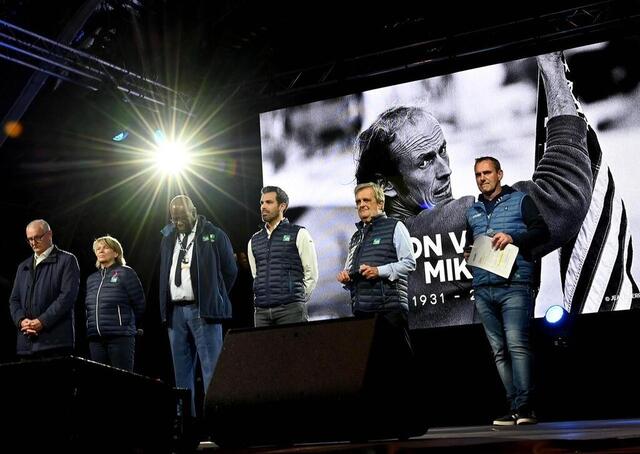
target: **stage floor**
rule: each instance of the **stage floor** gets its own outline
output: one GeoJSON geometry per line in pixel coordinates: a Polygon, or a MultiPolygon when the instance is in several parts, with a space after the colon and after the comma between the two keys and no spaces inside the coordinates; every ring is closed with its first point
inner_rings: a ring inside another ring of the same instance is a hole
{"type": "Polygon", "coordinates": [[[325,452],[374,454],[381,453],[439,452],[464,453],[525,453],[548,454],[571,453],[640,453],[640,419],[619,419],[613,420],[571,421],[542,423],[528,426],[510,426],[497,428],[492,426],[479,426],[432,428],[423,436],[402,441],[398,440],[383,440],[364,443],[349,443],[296,444],[288,447],[262,447],[238,449],[228,449],[217,447],[214,443],[204,442],[198,447],[198,452],[245,452],[268,453],[321,453],[325,452]]]}

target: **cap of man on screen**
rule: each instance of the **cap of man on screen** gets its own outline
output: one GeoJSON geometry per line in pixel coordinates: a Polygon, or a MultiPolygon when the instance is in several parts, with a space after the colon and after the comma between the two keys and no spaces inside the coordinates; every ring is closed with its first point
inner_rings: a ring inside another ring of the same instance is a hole
{"type": "Polygon", "coordinates": [[[264,223],[260,230],[254,234],[248,244],[247,254],[254,281],[255,326],[269,326],[308,321],[307,302],[318,281],[318,270],[316,250],[312,239],[307,229],[301,226],[290,223],[284,215],[289,203],[289,198],[285,191],[276,186],[267,186],[261,189],[260,208],[261,218],[264,223]]]}

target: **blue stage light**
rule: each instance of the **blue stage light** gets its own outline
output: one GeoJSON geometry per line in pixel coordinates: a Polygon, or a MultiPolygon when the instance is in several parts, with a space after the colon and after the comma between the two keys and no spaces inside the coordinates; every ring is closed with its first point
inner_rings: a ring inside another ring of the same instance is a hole
{"type": "Polygon", "coordinates": [[[555,325],[560,323],[564,319],[566,318],[567,314],[566,310],[562,306],[558,305],[554,305],[549,307],[545,313],[545,321],[549,324],[555,325]]]}
{"type": "Polygon", "coordinates": [[[117,142],[121,142],[125,140],[128,136],[129,134],[125,129],[114,136],[112,138],[113,141],[117,142]]]}

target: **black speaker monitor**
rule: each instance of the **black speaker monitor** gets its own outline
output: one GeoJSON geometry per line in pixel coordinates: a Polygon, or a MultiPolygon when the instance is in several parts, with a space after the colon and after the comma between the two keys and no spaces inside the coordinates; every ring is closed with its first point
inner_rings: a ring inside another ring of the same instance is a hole
{"type": "Polygon", "coordinates": [[[408,397],[411,377],[411,352],[402,331],[390,326],[383,317],[367,319],[343,319],[247,330],[231,330],[226,336],[216,370],[206,396],[205,409],[206,423],[214,441],[221,445],[279,444],[300,442],[403,438],[422,434],[428,429],[424,417],[416,418],[411,406],[417,401],[408,397]]]}

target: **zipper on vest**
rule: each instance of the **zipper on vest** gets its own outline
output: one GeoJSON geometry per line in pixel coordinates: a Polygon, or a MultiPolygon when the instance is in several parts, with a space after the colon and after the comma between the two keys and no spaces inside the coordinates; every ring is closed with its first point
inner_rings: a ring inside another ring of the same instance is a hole
{"type": "Polygon", "coordinates": [[[271,307],[270,306],[270,300],[271,292],[269,291],[270,287],[270,268],[269,263],[270,265],[271,241],[277,228],[272,232],[268,237],[267,246],[266,275],[266,279],[265,283],[266,285],[265,289],[267,306],[271,307]]]}
{"type": "Polygon", "coordinates": [[[99,336],[101,336],[100,330],[99,327],[99,297],[102,286],[104,282],[104,279],[106,275],[106,270],[102,268],[101,273],[101,280],[96,296],[95,308],[96,320],[96,328],[99,336]]]}

